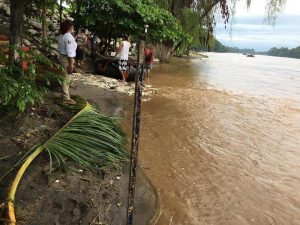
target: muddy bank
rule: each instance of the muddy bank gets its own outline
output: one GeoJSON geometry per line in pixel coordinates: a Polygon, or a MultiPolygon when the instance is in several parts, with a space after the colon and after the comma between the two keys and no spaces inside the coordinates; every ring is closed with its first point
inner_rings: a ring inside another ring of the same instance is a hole
{"type": "MultiPolygon", "coordinates": [[[[133,96],[135,92],[135,86],[134,82],[123,82],[119,80],[114,79],[99,75],[95,75],[90,73],[81,72],[83,73],[74,73],[72,77],[72,80],[75,85],[76,88],[76,84],[79,84],[93,86],[102,89],[108,90],[111,92],[116,92],[122,94],[128,95],[129,96],[133,96]]],[[[150,100],[152,96],[156,95],[159,91],[157,88],[154,88],[150,85],[144,84],[143,93],[143,99],[144,101],[148,101],[150,100]]]]}
{"type": "MultiPolygon", "coordinates": [[[[104,114],[123,118],[122,122],[124,129],[127,133],[131,133],[132,113],[134,99],[129,93],[123,92],[118,92],[113,90],[109,91],[105,88],[76,81],[75,81],[71,88],[71,92],[76,95],[79,94],[91,102],[96,103],[104,114]],[[112,105],[116,107],[107,107],[112,105]]],[[[152,224],[156,217],[158,205],[158,201],[155,189],[144,173],[142,168],[138,168],[135,203],[134,225],[152,224]]],[[[128,165],[123,168],[123,178],[121,178],[121,195],[125,196],[127,194],[129,171],[128,165]]],[[[145,96],[144,99],[149,99],[158,93],[156,88],[152,95],[145,96]]],[[[122,198],[122,204],[127,204],[127,198],[122,198]]],[[[117,81],[120,86],[127,85],[117,81]]],[[[121,211],[123,215],[126,215],[126,211],[121,211]]],[[[108,77],[108,81],[113,80],[108,77]]],[[[125,224],[125,221],[119,224],[125,224]]],[[[122,209],[126,210],[126,208],[122,209]]]]}
{"type": "MultiPolygon", "coordinates": [[[[52,173],[52,179],[48,180],[49,163],[48,154],[43,154],[37,158],[29,168],[21,182],[16,195],[16,213],[18,224],[27,225],[32,225],[41,224],[46,225],[85,224],[111,224],[116,225],[125,224],[127,196],[128,169],[125,164],[124,167],[117,170],[103,170],[97,176],[81,169],[73,167],[74,171],[68,174],[56,172],[52,173]]],[[[46,141],[70,119],[72,115],[55,103],[55,98],[49,97],[44,107],[32,109],[12,123],[1,125],[0,146],[1,146],[0,155],[0,176],[19,159],[22,154],[36,144],[46,141]]],[[[105,115],[111,115],[122,117],[124,107],[130,107],[128,95],[97,88],[78,83],[74,86],[76,90],[72,89],[72,94],[81,94],[89,100],[97,104],[105,115]]],[[[136,217],[136,225],[148,224],[149,220],[154,216],[156,203],[155,192],[149,181],[143,175],[139,175],[137,191],[137,203],[138,207],[136,217]]],[[[0,188],[1,224],[5,223],[5,209],[4,204],[8,188],[13,178],[15,171],[0,182],[0,188]]]]}

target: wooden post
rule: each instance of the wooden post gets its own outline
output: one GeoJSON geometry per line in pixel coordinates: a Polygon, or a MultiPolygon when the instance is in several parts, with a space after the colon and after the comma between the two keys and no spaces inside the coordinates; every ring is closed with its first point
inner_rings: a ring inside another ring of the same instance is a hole
{"type": "Polygon", "coordinates": [[[144,78],[144,50],[145,46],[144,41],[139,41],[138,48],[138,68],[135,79],[135,99],[134,103],[133,126],[132,136],[131,157],[130,166],[129,189],[128,197],[127,216],[127,225],[132,225],[133,220],[134,206],[134,198],[136,182],[136,177],[138,161],[138,149],[139,141],[141,114],[142,91],[143,87],[142,83],[144,78]]]}

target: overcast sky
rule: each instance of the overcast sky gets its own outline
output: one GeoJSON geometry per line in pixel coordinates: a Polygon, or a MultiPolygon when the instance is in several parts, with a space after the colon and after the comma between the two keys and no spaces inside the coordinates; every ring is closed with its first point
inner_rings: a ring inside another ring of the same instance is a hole
{"type": "Polygon", "coordinates": [[[243,48],[253,48],[259,51],[264,51],[274,47],[287,47],[291,48],[300,46],[300,0],[287,0],[286,8],[279,16],[275,27],[269,26],[265,20],[265,6],[266,0],[253,0],[249,11],[246,7],[245,0],[241,0],[237,5],[235,18],[233,21],[231,29],[229,24],[226,30],[221,20],[217,24],[215,35],[219,41],[228,46],[243,48]]]}

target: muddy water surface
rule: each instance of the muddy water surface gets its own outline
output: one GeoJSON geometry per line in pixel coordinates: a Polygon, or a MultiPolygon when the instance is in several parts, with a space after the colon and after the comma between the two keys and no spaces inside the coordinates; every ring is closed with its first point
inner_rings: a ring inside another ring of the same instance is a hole
{"type": "Polygon", "coordinates": [[[236,225],[251,224],[255,225],[282,224],[296,225],[300,223],[300,60],[258,56],[253,58],[232,54],[211,54],[209,60],[191,59],[176,59],[172,64],[155,66],[150,83],[154,86],[160,88],[160,93],[149,102],[143,103],[142,122],[142,134],[140,148],[140,161],[142,167],[158,191],[160,204],[156,225],[204,225],[208,224],[219,225],[236,225]]]}

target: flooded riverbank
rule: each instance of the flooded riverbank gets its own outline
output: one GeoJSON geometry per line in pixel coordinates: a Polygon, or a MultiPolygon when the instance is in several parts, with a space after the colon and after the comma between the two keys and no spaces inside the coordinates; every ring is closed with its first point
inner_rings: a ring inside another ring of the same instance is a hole
{"type": "Polygon", "coordinates": [[[149,102],[143,103],[142,122],[142,133],[140,145],[140,164],[158,191],[160,201],[159,214],[156,225],[177,225],[224,224],[236,225],[247,224],[300,224],[300,126],[299,122],[300,116],[300,91],[299,60],[259,56],[252,58],[231,54],[211,54],[209,60],[205,61],[198,59],[176,59],[171,65],[160,65],[155,68],[150,83],[160,89],[160,93],[149,102]]]}

